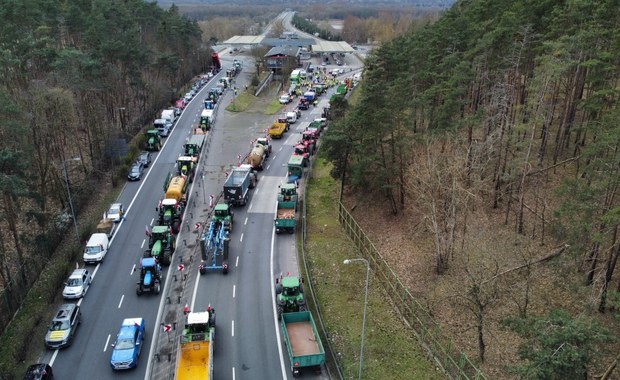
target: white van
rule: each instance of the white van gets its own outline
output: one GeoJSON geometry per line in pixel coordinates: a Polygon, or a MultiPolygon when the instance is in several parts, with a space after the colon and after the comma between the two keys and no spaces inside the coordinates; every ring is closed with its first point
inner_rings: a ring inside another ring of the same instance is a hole
{"type": "Polygon", "coordinates": [[[86,245],[83,257],[85,264],[93,263],[97,263],[102,261],[107,253],[109,246],[109,240],[107,234],[103,233],[93,233],[89,239],[86,245]]]}
{"type": "Polygon", "coordinates": [[[293,111],[289,112],[287,112],[286,117],[287,122],[291,124],[293,124],[296,122],[297,118],[297,113],[293,111]]]}

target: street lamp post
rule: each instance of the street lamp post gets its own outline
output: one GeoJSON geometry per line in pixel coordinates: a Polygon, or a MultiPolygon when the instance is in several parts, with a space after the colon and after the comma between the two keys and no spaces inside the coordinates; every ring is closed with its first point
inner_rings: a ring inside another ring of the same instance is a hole
{"type": "Polygon", "coordinates": [[[360,355],[358,375],[358,379],[361,380],[362,375],[364,344],[365,327],[367,310],[368,288],[369,280],[370,266],[368,260],[361,258],[354,259],[346,259],[343,263],[347,265],[356,262],[363,262],[366,266],[367,270],[366,273],[365,294],[363,314],[362,328],[361,341],[360,355]]]}
{"type": "Polygon", "coordinates": [[[75,229],[76,239],[79,245],[80,241],[79,232],[73,204],[69,184],[67,171],[66,164],[69,161],[81,161],[81,157],[73,157],[75,158],[68,159],[63,161],[63,165],[64,175],[66,185],[68,194],[68,198],[72,215],[72,217],[75,229]]]}

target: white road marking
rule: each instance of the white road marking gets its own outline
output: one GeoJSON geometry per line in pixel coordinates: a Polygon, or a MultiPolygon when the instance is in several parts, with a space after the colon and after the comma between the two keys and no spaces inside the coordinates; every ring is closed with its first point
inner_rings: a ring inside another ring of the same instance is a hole
{"type": "Polygon", "coordinates": [[[120,301],[118,305],[118,308],[121,308],[122,303],[124,299],[124,295],[122,295],[120,301]]]}
{"type": "Polygon", "coordinates": [[[244,223],[244,225],[247,225],[248,219],[248,217],[246,217],[244,223]]]}
{"type": "Polygon", "coordinates": [[[232,322],[231,325],[231,336],[234,337],[234,320],[230,321],[232,322]]]}
{"type": "Polygon", "coordinates": [[[233,285],[233,296],[231,297],[235,298],[236,292],[236,285],[233,285]]]}
{"type": "Polygon", "coordinates": [[[130,273],[130,276],[134,274],[132,273],[134,273],[136,268],[136,264],[134,264],[130,273]]]}
{"type": "Polygon", "coordinates": [[[150,226],[152,226],[154,221],[154,218],[153,218],[150,223],[150,226]]]}
{"type": "Polygon", "coordinates": [[[91,281],[94,280],[96,274],[101,264],[102,263],[98,263],[93,272],[91,276],[91,281]]]}
{"type": "Polygon", "coordinates": [[[146,239],[143,239],[143,241],[141,245],[141,250],[143,248],[145,243],[146,239]]]}
{"type": "Polygon", "coordinates": [[[52,366],[53,366],[53,364],[56,358],[59,351],[59,349],[56,349],[53,354],[50,360],[49,365],[52,366]]]}
{"type": "Polygon", "coordinates": [[[106,352],[111,336],[110,334],[109,334],[106,340],[105,346],[104,347],[103,352],[106,352]]]}
{"type": "Polygon", "coordinates": [[[269,170],[270,166],[269,164],[266,169],[267,170],[269,170]]]}
{"type": "Polygon", "coordinates": [[[248,211],[250,211],[252,209],[253,203],[252,201],[249,206],[248,211]]]}
{"type": "Polygon", "coordinates": [[[243,240],[244,233],[242,233],[240,237],[240,242],[244,241],[243,240]]]}
{"type": "Polygon", "coordinates": [[[80,298],[76,304],[78,305],[76,306],[81,306],[81,304],[84,298],[82,298],[84,297],[80,298]]]}
{"type": "Polygon", "coordinates": [[[232,367],[232,380],[235,380],[235,367],[232,367]]]}
{"type": "MultiPolygon", "coordinates": [[[[280,147],[278,151],[281,151],[283,147],[280,147]]],[[[275,156],[274,157],[275,159],[275,156]]]]}
{"type": "Polygon", "coordinates": [[[236,258],[235,268],[236,267],[238,267],[239,257],[238,255],[236,258]]]}
{"type": "MultiPolygon", "coordinates": [[[[273,160],[276,160],[274,159],[278,156],[276,155],[274,155],[273,160]]],[[[280,147],[280,149],[281,149],[281,148],[280,147]]]]}

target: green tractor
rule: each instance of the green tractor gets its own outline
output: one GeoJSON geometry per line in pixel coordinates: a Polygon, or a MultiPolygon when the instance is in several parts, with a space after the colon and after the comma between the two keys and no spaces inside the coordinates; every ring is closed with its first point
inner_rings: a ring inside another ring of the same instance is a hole
{"type": "Polygon", "coordinates": [[[171,228],[173,234],[178,234],[180,230],[182,221],[182,217],[184,209],[183,204],[172,198],[162,199],[157,209],[158,213],[158,224],[161,226],[166,226],[171,228]]]}
{"type": "Polygon", "coordinates": [[[146,130],[146,150],[151,151],[158,151],[160,150],[162,145],[161,143],[161,139],[158,133],[157,129],[146,130]]]}
{"type": "Polygon", "coordinates": [[[224,227],[227,232],[232,232],[233,220],[233,213],[229,205],[224,203],[220,203],[215,206],[214,211],[212,218],[213,221],[223,223],[224,227]]]}
{"type": "Polygon", "coordinates": [[[279,186],[279,191],[277,197],[277,202],[294,202],[297,204],[298,197],[297,193],[297,189],[294,183],[290,184],[283,184],[279,186]]]}
{"type": "Polygon", "coordinates": [[[149,235],[149,248],[144,253],[143,258],[153,257],[154,258],[163,265],[169,265],[176,246],[176,239],[172,233],[171,228],[167,226],[153,226],[149,235]]]}
{"type": "Polygon", "coordinates": [[[288,276],[276,279],[276,300],[278,320],[280,320],[283,313],[305,311],[307,310],[307,306],[303,291],[303,279],[300,277],[295,277],[287,275],[288,276]]]}

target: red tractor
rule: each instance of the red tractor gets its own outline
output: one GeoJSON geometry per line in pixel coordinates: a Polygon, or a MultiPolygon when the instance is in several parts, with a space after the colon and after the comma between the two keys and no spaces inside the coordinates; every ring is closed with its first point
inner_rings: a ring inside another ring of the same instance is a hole
{"type": "Polygon", "coordinates": [[[309,148],[313,148],[313,146],[308,146],[300,143],[296,145],[295,144],[293,155],[296,156],[301,156],[304,158],[303,162],[303,166],[307,166],[307,162],[308,162],[310,158],[311,152],[309,148]]]}
{"type": "Polygon", "coordinates": [[[302,140],[298,143],[305,146],[310,155],[314,154],[314,152],[316,148],[317,139],[316,134],[310,131],[304,131],[302,134],[302,140]]]}

